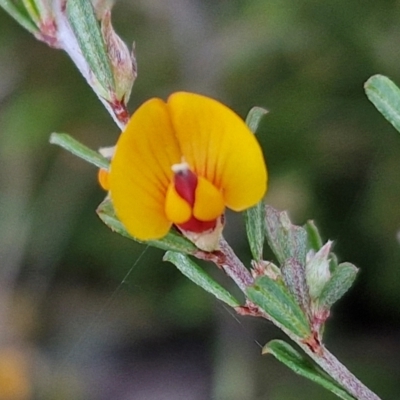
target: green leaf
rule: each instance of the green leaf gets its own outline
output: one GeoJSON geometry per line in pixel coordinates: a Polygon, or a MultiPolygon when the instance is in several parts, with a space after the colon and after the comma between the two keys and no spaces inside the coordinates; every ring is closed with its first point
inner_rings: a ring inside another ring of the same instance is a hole
{"type": "Polygon", "coordinates": [[[247,235],[252,255],[254,260],[258,261],[263,259],[263,247],[265,239],[265,209],[264,202],[262,201],[256,205],[248,209],[244,212],[244,216],[247,235]]]}
{"type": "Polygon", "coordinates": [[[168,251],[165,255],[163,259],[172,263],[188,278],[197,285],[231,307],[235,308],[240,306],[240,304],[229,292],[216,282],[201,268],[187,256],[181,253],[172,251],[168,251]]]}
{"type": "Polygon", "coordinates": [[[338,258],[335,253],[331,252],[330,255],[330,270],[333,274],[337,268],[339,264],[338,258]]]}
{"type": "MultiPolygon", "coordinates": [[[[265,219],[264,202],[260,201],[258,204],[244,211],[244,216],[248,240],[253,258],[258,261],[262,259],[264,241],[265,237],[264,230],[265,232],[265,219]]],[[[249,112],[246,119],[246,124],[253,133],[256,132],[263,116],[269,112],[261,107],[253,107],[249,112]]]]}
{"type": "Polygon", "coordinates": [[[301,354],[290,346],[289,344],[281,340],[272,340],[263,347],[262,354],[271,354],[278,360],[284,364],[296,373],[322,386],[344,400],[355,400],[355,398],[350,395],[324,372],[301,354]]]}
{"type": "Polygon", "coordinates": [[[40,20],[40,15],[36,5],[34,1],[30,0],[22,0],[24,6],[31,18],[37,26],[40,26],[41,18],[40,20]]]}
{"type": "Polygon", "coordinates": [[[307,233],[308,243],[308,249],[313,249],[311,250],[318,251],[323,245],[323,243],[318,229],[313,220],[308,220],[304,226],[304,230],[305,229],[307,233]]]}
{"type": "Polygon", "coordinates": [[[387,120],[394,126],[396,130],[400,132],[400,89],[388,78],[381,75],[375,75],[369,78],[365,84],[365,90],[369,99],[387,120]]]}
{"type": "Polygon", "coordinates": [[[123,236],[140,243],[144,243],[165,250],[171,250],[189,254],[193,254],[198,250],[196,246],[173,229],[162,239],[143,242],[131,236],[116,216],[111,200],[107,198],[98,206],[97,213],[101,220],[113,231],[118,233],[123,236]]]}
{"type": "Polygon", "coordinates": [[[269,112],[267,110],[260,107],[253,107],[249,112],[246,118],[246,124],[253,133],[256,133],[257,130],[262,118],[269,112]]]}
{"type": "Polygon", "coordinates": [[[311,315],[310,307],[311,301],[310,303],[309,289],[306,280],[306,276],[305,269],[304,265],[300,264],[297,260],[293,258],[289,258],[282,264],[281,269],[282,275],[286,285],[290,292],[293,296],[297,303],[307,315],[311,315]]]}
{"type": "Polygon", "coordinates": [[[257,305],[269,315],[274,320],[278,322],[297,336],[302,339],[308,338],[311,334],[311,332],[308,321],[304,313],[283,284],[272,279],[267,276],[264,276],[257,278],[254,284],[246,289],[246,292],[250,300],[257,305]]]}
{"type": "Polygon", "coordinates": [[[31,33],[35,34],[39,32],[39,28],[35,24],[27,13],[23,6],[22,7],[15,4],[15,1],[9,0],[0,0],[0,6],[13,18],[22,26],[31,33]]]}
{"type": "Polygon", "coordinates": [[[265,211],[266,215],[265,232],[268,243],[278,260],[282,265],[288,258],[294,258],[301,264],[305,266],[307,249],[307,232],[303,227],[297,226],[292,224],[286,212],[280,212],[274,209],[273,207],[266,205],[265,211]]]}
{"type": "Polygon", "coordinates": [[[79,44],[79,46],[91,70],[106,93],[111,90],[115,92],[115,84],[110,63],[100,28],[95,16],[91,1],[85,0],[67,0],[67,13],[69,21],[79,44]]]}
{"type": "Polygon", "coordinates": [[[338,265],[328,282],[325,285],[318,299],[318,304],[321,309],[329,310],[335,302],[339,300],[351,287],[356,277],[358,270],[353,264],[346,262],[338,265]]]}
{"type": "Polygon", "coordinates": [[[99,168],[103,168],[108,170],[109,166],[109,161],[99,153],[87,147],[69,135],[65,133],[52,133],[50,137],[50,143],[55,144],[63,148],[77,156],[94,165],[99,168]]]}

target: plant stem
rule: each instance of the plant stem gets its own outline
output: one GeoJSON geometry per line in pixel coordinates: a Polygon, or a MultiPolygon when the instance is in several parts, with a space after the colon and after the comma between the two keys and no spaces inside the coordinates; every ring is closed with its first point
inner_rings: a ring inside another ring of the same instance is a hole
{"type": "MultiPolygon", "coordinates": [[[[267,319],[272,322],[292,339],[296,343],[331,377],[353,396],[358,400],[380,400],[380,398],[368,388],[357,378],[331,353],[326,348],[322,343],[316,342],[316,346],[312,348],[301,339],[294,334],[268,315],[255,304],[253,310],[249,310],[249,315],[260,316],[267,319]]],[[[216,257],[212,260],[225,271],[227,275],[231,277],[240,289],[246,294],[246,288],[255,282],[249,270],[243,264],[226,241],[222,238],[220,244],[220,255],[216,257]]]]}
{"type": "Polygon", "coordinates": [[[380,400],[380,398],[368,388],[344,366],[333,354],[329,352],[322,343],[319,350],[319,354],[314,353],[308,346],[296,339],[296,342],[317,364],[354,397],[359,400],[380,400]]]}

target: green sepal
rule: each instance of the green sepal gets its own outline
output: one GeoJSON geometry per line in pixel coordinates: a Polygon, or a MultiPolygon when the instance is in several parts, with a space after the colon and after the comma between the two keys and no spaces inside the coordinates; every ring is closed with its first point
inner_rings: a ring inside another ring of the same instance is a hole
{"type": "Polygon", "coordinates": [[[349,395],[345,390],[334,381],[322,370],[307,358],[306,358],[287,343],[281,340],[272,340],[263,347],[262,354],[272,354],[276,359],[284,364],[297,374],[309,379],[335,394],[337,396],[344,400],[356,400],[353,396],[349,395]]]}
{"type": "Polygon", "coordinates": [[[91,1],[85,0],[68,0],[66,6],[68,19],[75,35],[82,53],[95,77],[104,91],[104,98],[110,90],[115,91],[115,84],[109,58],[107,54],[106,47],[101,32],[99,24],[97,21],[91,1]]]}
{"type": "Polygon", "coordinates": [[[332,275],[322,290],[320,295],[318,299],[318,306],[320,309],[329,310],[332,306],[335,303],[349,290],[353,283],[356,277],[358,270],[353,264],[346,262],[339,264],[332,274],[332,275]]]}
{"type": "Polygon", "coordinates": [[[317,251],[323,246],[323,242],[318,229],[314,221],[312,220],[308,220],[304,226],[303,226],[307,233],[308,250],[312,250],[317,251]]]}
{"type": "Polygon", "coordinates": [[[51,144],[55,144],[61,147],[75,155],[92,164],[99,168],[103,168],[108,170],[110,164],[108,160],[100,154],[84,145],[69,135],[65,133],[52,133],[49,140],[51,144]]]}
{"type": "Polygon", "coordinates": [[[35,34],[39,32],[39,29],[33,21],[29,14],[27,12],[23,5],[11,0],[0,0],[0,6],[13,18],[23,27],[31,33],[35,34]]]}
{"type": "Polygon", "coordinates": [[[187,256],[181,253],[173,251],[167,251],[163,259],[164,261],[168,261],[174,264],[182,273],[184,275],[197,285],[231,307],[235,308],[240,306],[240,304],[228,291],[215,281],[199,266],[187,256]]]}
{"type": "Polygon", "coordinates": [[[307,319],[304,313],[282,282],[275,281],[267,276],[263,276],[256,279],[255,283],[247,288],[246,292],[249,299],[269,315],[272,319],[276,321],[301,339],[305,339],[311,336],[311,332],[310,327],[307,319]]]}
{"type": "Polygon", "coordinates": [[[118,233],[123,236],[140,243],[144,243],[164,250],[170,250],[189,254],[193,254],[198,250],[196,246],[173,229],[171,229],[167,235],[161,239],[157,240],[152,240],[144,242],[137,239],[130,235],[124,226],[119,220],[115,214],[114,208],[110,199],[106,198],[98,207],[96,211],[101,220],[113,231],[118,233]]]}
{"type": "Polygon", "coordinates": [[[254,206],[248,209],[244,212],[244,216],[247,235],[248,240],[251,252],[254,260],[259,261],[263,259],[263,247],[265,239],[265,206],[263,200],[254,206]]]}
{"type": "Polygon", "coordinates": [[[396,130],[400,132],[400,90],[395,83],[385,76],[379,75],[374,75],[368,79],[364,86],[368,98],[375,106],[382,115],[394,126],[396,130]]]}
{"type": "Polygon", "coordinates": [[[307,245],[307,231],[302,227],[293,225],[290,220],[287,213],[278,211],[270,206],[266,205],[265,211],[266,215],[265,232],[268,243],[278,260],[282,265],[288,258],[295,258],[301,265],[305,265],[306,261],[307,245]]]}

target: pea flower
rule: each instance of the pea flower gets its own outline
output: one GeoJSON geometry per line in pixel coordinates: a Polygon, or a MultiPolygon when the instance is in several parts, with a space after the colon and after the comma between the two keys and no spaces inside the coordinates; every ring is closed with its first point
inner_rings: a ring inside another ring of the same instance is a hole
{"type": "Polygon", "coordinates": [[[153,240],[163,238],[174,225],[201,249],[208,251],[217,249],[223,225],[225,206],[237,212],[255,205],[264,196],[267,186],[267,172],[261,148],[254,136],[242,119],[231,110],[217,101],[201,95],[184,92],[178,92],[171,95],[166,102],[157,98],[150,99],[138,108],[119,137],[111,163],[107,184],[116,214],[130,234],[140,240],[153,240]]]}

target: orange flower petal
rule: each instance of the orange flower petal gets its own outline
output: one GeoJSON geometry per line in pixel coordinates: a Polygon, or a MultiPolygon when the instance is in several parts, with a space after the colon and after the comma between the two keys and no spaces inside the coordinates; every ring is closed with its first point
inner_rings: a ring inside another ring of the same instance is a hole
{"type": "Polygon", "coordinates": [[[262,151],[257,141],[242,119],[231,110],[217,101],[197,94],[179,92],[170,96],[167,103],[174,130],[186,162],[192,167],[197,175],[204,177],[221,190],[226,205],[236,211],[240,211],[256,204],[264,196],[267,185],[267,173],[262,151]]]}
{"type": "Polygon", "coordinates": [[[105,168],[100,168],[98,171],[98,181],[101,187],[106,191],[110,190],[109,189],[109,175],[108,170],[104,169],[105,168]]]}
{"type": "Polygon", "coordinates": [[[165,199],[167,190],[173,174],[170,166],[181,161],[181,154],[178,143],[174,135],[166,104],[161,99],[151,99],[143,104],[132,116],[126,128],[118,140],[115,153],[111,163],[109,176],[110,192],[116,214],[131,235],[141,240],[147,240],[160,238],[166,235],[172,224],[165,214],[165,199]]]}
{"type": "Polygon", "coordinates": [[[195,203],[193,209],[193,214],[198,220],[203,221],[210,221],[214,220],[223,214],[225,206],[224,204],[224,200],[220,192],[214,185],[204,178],[200,177],[199,176],[195,193],[195,203]]]}

